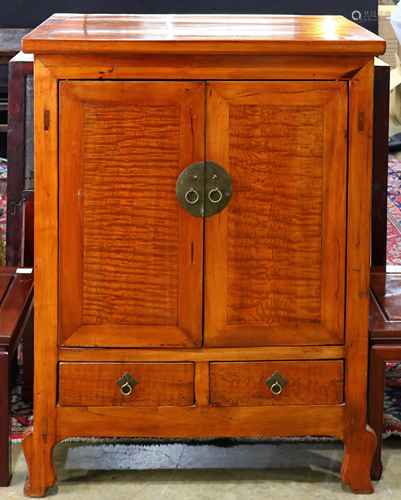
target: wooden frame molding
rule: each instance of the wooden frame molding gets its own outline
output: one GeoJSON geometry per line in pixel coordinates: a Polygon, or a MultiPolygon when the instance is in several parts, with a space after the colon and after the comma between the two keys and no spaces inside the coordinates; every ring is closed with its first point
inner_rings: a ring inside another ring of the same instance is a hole
{"type": "MultiPolygon", "coordinates": [[[[150,315],[158,313],[147,295],[142,297],[150,310],[146,323],[114,324],[108,320],[100,318],[101,323],[89,324],[84,321],[85,294],[84,290],[86,262],[91,263],[98,250],[91,250],[88,256],[87,246],[92,249],[94,237],[86,237],[85,212],[88,197],[84,183],[85,166],[90,160],[85,155],[84,137],[82,131],[87,123],[86,111],[103,102],[112,107],[135,105],[139,107],[144,105],[157,107],[174,106],[178,108],[179,118],[179,169],[177,176],[190,164],[204,160],[204,82],[89,82],[72,81],[60,83],[60,248],[59,252],[60,264],[60,307],[59,344],[65,346],[108,347],[200,347],[202,335],[203,220],[192,216],[177,207],[176,221],[178,244],[177,260],[178,276],[176,295],[176,318],[172,325],[168,317],[161,317],[158,323],[152,324],[150,315]],[[76,165],[77,175],[71,176],[70,165],[76,165]],[[188,301],[185,294],[189,288],[192,292],[192,300],[188,301]],[[74,238],[68,227],[74,226],[74,238]]],[[[95,270],[102,275],[106,273],[107,266],[96,265],[95,270]]],[[[126,259],[121,258],[120,272],[124,272],[126,259]]],[[[91,212],[86,221],[87,226],[93,225],[91,212]]],[[[107,280],[113,279],[108,271],[107,280]]],[[[118,271],[114,262],[114,268],[117,276],[118,271]]],[[[135,307],[132,303],[126,307],[135,307]]],[[[116,261],[115,255],[109,254],[116,261]]],[[[142,222],[138,219],[137,226],[142,222]]]]}
{"type": "MultiPolygon", "coordinates": [[[[216,82],[208,82],[206,119],[207,123],[206,159],[217,162],[229,172],[232,167],[230,155],[230,137],[231,129],[230,106],[296,106],[301,104],[322,109],[323,119],[322,184],[320,190],[323,201],[321,216],[321,261],[320,266],[321,280],[319,321],[298,321],[266,322],[237,324],[229,320],[229,299],[233,291],[229,289],[229,248],[231,240],[229,225],[230,206],[216,216],[205,219],[205,320],[204,343],[206,347],[294,345],[321,345],[340,344],[344,342],[345,269],[346,161],[347,142],[348,90],[346,82],[216,82]],[[329,119],[335,111],[336,121],[329,119]]],[[[268,238],[267,228],[264,237],[268,238]]],[[[244,156],[243,163],[249,159],[244,156]]],[[[319,188],[314,188],[319,194],[319,188]]]]}

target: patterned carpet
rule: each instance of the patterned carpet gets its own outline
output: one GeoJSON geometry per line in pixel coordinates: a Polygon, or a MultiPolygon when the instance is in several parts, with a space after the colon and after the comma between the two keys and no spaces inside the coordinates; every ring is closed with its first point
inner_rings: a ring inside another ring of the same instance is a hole
{"type": "MultiPolygon", "coordinates": [[[[388,222],[387,263],[393,265],[401,265],[401,163],[394,155],[389,155],[389,172],[388,205],[388,222]]],[[[384,420],[383,429],[384,437],[393,434],[401,435],[401,364],[393,363],[387,365],[384,420]]],[[[31,425],[33,420],[32,405],[24,403],[21,399],[21,388],[22,372],[21,372],[13,390],[12,437],[13,441],[20,441],[27,426],[31,425]]],[[[3,228],[1,224],[1,203],[0,205],[0,228],[3,233],[3,228]]],[[[4,176],[4,172],[0,172],[0,179],[4,176]]]]}
{"type": "Polygon", "coordinates": [[[394,155],[389,155],[388,170],[388,208],[387,231],[387,264],[394,265],[401,265],[401,163],[394,155]]]}

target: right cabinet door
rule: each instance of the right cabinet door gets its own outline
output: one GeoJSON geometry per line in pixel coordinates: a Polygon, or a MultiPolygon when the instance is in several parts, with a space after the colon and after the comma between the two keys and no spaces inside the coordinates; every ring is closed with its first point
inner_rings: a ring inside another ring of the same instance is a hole
{"type": "Polygon", "coordinates": [[[208,83],[206,95],[206,159],[220,164],[229,172],[233,183],[232,198],[227,208],[217,215],[205,218],[205,263],[204,346],[231,346],[330,345],[344,343],[347,170],[348,87],[346,82],[281,82],[215,82],[208,83]]]}

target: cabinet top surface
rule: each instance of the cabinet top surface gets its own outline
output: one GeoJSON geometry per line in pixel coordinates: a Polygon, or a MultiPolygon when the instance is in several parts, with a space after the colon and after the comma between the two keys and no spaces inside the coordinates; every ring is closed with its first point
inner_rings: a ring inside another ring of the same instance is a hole
{"type": "Polygon", "coordinates": [[[55,14],[24,38],[22,47],[24,52],[39,54],[95,53],[134,54],[239,54],[243,53],[254,54],[361,55],[379,55],[386,49],[384,40],[341,16],[295,16],[273,15],[159,15],[55,14]]]}

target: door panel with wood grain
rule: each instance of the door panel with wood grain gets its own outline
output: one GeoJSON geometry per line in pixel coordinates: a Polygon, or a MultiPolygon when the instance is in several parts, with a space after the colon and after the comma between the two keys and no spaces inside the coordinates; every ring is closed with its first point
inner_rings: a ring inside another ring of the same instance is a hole
{"type": "Polygon", "coordinates": [[[59,283],[60,303],[59,344],[67,346],[151,347],[200,347],[202,335],[202,297],[203,221],[187,214],[177,203],[175,185],[180,172],[190,164],[204,159],[204,134],[205,86],[203,82],[90,82],[70,81],[60,83],[60,268],[59,283]]]}
{"type": "Polygon", "coordinates": [[[221,164],[230,174],[233,184],[233,196],[226,210],[205,220],[205,325],[204,340],[206,346],[237,346],[341,344],[344,338],[344,301],[346,181],[347,165],[347,113],[348,91],[346,82],[280,82],[210,82],[206,91],[206,159],[221,164]]]}

